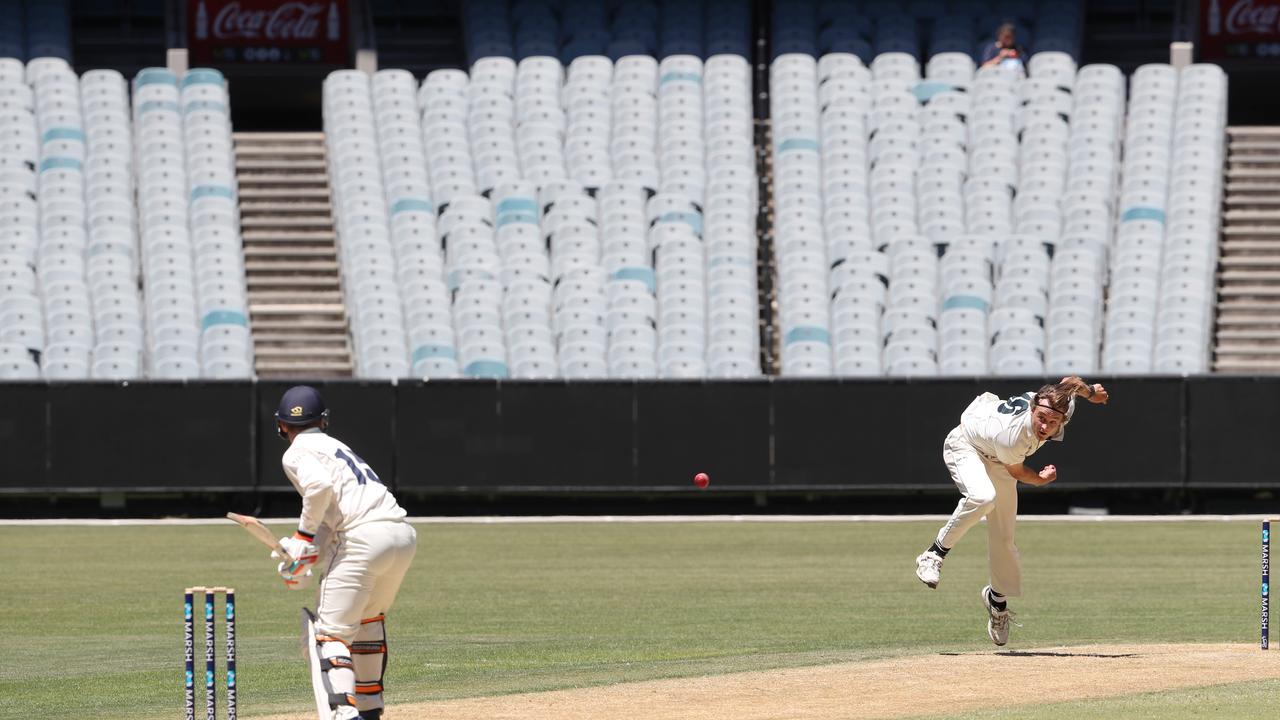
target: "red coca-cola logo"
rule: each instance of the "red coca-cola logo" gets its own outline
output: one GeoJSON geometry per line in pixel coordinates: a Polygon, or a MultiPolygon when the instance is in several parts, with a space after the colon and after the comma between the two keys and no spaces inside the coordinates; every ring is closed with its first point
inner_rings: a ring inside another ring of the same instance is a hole
{"type": "Polygon", "coordinates": [[[1258,34],[1262,35],[1275,34],[1280,31],[1280,5],[1258,4],[1253,0],[1238,0],[1227,12],[1224,25],[1226,33],[1234,35],[1245,34],[1258,34]]]}
{"type": "Polygon", "coordinates": [[[220,39],[286,40],[317,40],[321,38],[322,15],[325,8],[324,3],[287,2],[273,9],[244,10],[239,2],[232,2],[219,10],[212,25],[212,37],[220,39]]]}

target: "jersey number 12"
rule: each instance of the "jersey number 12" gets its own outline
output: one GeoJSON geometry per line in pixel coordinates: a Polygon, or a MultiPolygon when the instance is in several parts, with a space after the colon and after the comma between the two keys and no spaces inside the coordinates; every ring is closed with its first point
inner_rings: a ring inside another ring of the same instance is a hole
{"type": "Polygon", "coordinates": [[[380,484],[380,479],[367,463],[353,453],[349,454],[342,449],[337,449],[334,455],[344,461],[349,467],[360,485],[365,485],[368,480],[380,484]]]}

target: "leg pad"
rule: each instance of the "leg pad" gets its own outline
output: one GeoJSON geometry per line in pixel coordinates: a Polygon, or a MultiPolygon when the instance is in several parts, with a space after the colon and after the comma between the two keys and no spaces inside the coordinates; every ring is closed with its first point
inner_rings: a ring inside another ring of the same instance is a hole
{"type": "Polygon", "coordinates": [[[363,620],[351,645],[351,654],[354,665],[357,707],[363,714],[382,709],[383,704],[383,680],[387,657],[387,647],[384,618],[381,614],[374,617],[363,620]]]}

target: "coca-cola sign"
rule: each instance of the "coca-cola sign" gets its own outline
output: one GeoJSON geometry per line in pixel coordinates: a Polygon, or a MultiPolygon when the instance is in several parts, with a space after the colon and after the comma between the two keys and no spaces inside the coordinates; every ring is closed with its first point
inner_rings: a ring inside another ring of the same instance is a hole
{"type": "Polygon", "coordinates": [[[196,63],[237,63],[321,62],[342,65],[348,64],[347,5],[345,0],[188,0],[188,46],[192,61],[196,63]]]}
{"type": "Polygon", "coordinates": [[[1280,57],[1280,0],[1201,0],[1200,37],[1199,50],[1200,60],[1260,58],[1271,58],[1280,57]]]}

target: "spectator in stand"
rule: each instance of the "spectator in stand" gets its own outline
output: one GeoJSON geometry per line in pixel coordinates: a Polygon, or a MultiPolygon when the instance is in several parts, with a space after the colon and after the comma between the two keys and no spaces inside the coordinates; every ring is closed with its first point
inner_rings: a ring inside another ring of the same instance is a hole
{"type": "Polygon", "coordinates": [[[996,30],[996,40],[984,48],[981,60],[981,67],[985,68],[998,66],[1016,70],[1025,74],[1025,62],[1028,57],[1025,48],[1016,43],[1016,29],[1012,23],[1004,23],[996,30]]]}

